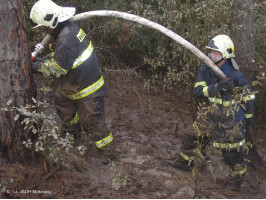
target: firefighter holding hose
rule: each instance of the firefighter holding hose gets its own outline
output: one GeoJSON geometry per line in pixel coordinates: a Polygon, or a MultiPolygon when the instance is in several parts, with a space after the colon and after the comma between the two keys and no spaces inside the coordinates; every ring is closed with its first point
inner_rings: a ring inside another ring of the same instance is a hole
{"type": "MultiPolygon", "coordinates": [[[[94,141],[97,148],[107,160],[116,158],[115,152],[115,148],[112,134],[105,124],[105,113],[104,106],[105,86],[103,77],[99,67],[98,60],[94,50],[93,44],[82,29],[74,23],[68,20],[75,14],[75,8],[71,7],[61,7],[50,0],[40,0],[31,8],[30,17],[35,28],[43,26],[46,32],[52,35],[56,43],[53,48],[54,52],[45,57],[45,59],[36,59],[33,63],[32,67],[34,72],[40,72],[45,76],[53,75],[59,79],[60,83],[57,87],[54,96],[54,103],[58,114],[62,122],[62,133],[71,133],[75,138],[79,138],[82,129],[94,141]]],[[[36,48],[43,48],[40,43],[36,48]]]]}
{"type": "Polygon", "coordinates": [[[206,47],[209,51],[208,57],[212,60],[227,77],[227,79],[222,80],[205,64],[200,67],[194,89],[194,96],[203,100],[203,105],[198,113],[198,117],[192,126],[186,129],[186,133],[183,137],[181,150],[175,159],[167,162],[177,168],[187,170],[192,167],[194,163],[190,158],[195,156],[195,149],[198,147],[204,156],[206,154],[205,149],[206,145],[211,141],[214,148],[221,149],[225,162],[231,169],[230,177],[226,181],[226,187],[235,190],[243,183],[243,179],[246,172],[246,165],[244,152],[243,148],[245,143],[246,130],[250,130],[253,120],[254,103],[255,95],[243,74],[239,71],[239,67],[234,59],[234,45],[231,39],[226,35],[218,35],[212,39],[206,47]],[[233,95],[232,90],[235,86],[238,92],[233,95]],[[236,97],[239,99],[234,99],[236,97]]]}

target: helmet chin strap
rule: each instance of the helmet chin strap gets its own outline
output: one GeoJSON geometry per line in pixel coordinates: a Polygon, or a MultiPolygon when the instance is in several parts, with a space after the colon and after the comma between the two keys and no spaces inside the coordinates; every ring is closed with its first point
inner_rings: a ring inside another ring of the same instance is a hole
{"type": "Polygon", "coordinates": [[[222,57],[216,62],[215,63],[216,65],[220,63],[223,59],[223,57],[222,57]]]}

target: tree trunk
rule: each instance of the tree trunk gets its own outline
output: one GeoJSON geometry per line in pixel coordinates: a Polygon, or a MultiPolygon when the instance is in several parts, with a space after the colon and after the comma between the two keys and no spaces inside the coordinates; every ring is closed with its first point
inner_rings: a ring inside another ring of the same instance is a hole
{"type": "Polygon", "coordinates": [[[232,39],[235,45],[236,60],[240,67],[250,83],[254,80],[255,64],[255,0],[234,0],[232,7],[232,19],[231,17],[232,25],[232,39]]]}
{"type": "MultiPolygon", "coordinates": [[[[31,63],[30,51],[26,31],[26,23],[24,15],[22,0],[0,0],[0,83],[1,87],[0,94],[0,107],[4,108],[8,100],[12,99],[11,106],[18,106],[30,103],[31,99],[36,96],[36,88],[33,81],[33,77],[30,69],[31,63]]],[[[2,156],[6,156],[11,160],[25,160],[25,155],[22,144],[21,137],[23,134],[23,128],[20,123],[22,119],[20,117],[18,121],[15,121],[16,111],[6,111],[0,110],[0,152],[2,152],[2,156]]]]}

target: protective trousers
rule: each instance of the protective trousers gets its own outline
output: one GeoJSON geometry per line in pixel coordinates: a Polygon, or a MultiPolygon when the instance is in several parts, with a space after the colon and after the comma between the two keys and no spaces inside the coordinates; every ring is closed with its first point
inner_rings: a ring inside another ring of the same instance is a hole
{"type": "MultiPolygon", "coordinates": [[[[186,128],[185,134],[182,135],[182,143],[180,151],[180,154],[177,159],[183,163],[183,165],[188,165],[189,161],[192,156],[195,156],[194,151],[198,148],[200,147],[200,152],[201,150],[202,155],[206,156],[205,148],[210,141],[213,140],[214,131],[211,133],[210,137],[205,136],[203,137],[199,136],[198,138],[197,133],[197,128],[195,128],[195,122],[193,125],[186,128]]],[[[244,160],[245,154],[244,156],[243,146],[234,146],[234,145],[239,143],[226,143],[227,145],[231,145],[231,147],[226,146],[222,146],[223,143],[220,143],[212,141],[214,147],[220,148],[226,164],[229,165],[234,173],[240,175],[244,175],[246,171],[246,164],[244,160]],[[219,145],[216,144],[221,144],[219,145]]]]}
{"type": "Polygon", "coordinates": [[[104,96],[98,96],[94,97],[88,96],[84,98],[77,100],[71,100],[65,97],[62,93],[59,86],[55,93],[54,97],[54,101],[57,112],[59,116],[62,121],[62,130],[63,134],[67,132],[71,134],[77,139],[80,135],[81,128],[85,132],[92,141],[94,141],[96,146],[98,150],[108,150],[112,151],[114,148],[113,139],[113,135],[105,125],[104,104],[104,96]]]}

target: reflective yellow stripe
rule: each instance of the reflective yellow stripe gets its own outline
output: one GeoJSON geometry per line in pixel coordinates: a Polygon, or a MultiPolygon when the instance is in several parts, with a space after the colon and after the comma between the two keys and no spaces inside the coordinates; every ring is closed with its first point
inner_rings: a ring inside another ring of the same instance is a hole
{"type": "Polygon", "coordinates": [[[103,75],[99,80],[90,86],[86,88],[75,94],[71,95],[66,95],[63,93],[65,96],[72,100],[77,100],[85,97],[93,93],[99,89],[104,85],[104,82],[103,75]]]}
{"type": "Polygon", "coordinates": [[[226,107],[231,106],[233,104],[235,104],[235,100],[229,101],[223,101],[222,99],[213,97],[210,97],[208,98],[210,102],[215,103],[221,104],[226,107]]]}
{"type": "Polygon", "coordinates": [[[210,97],[208,98],[210,102],[222,104],[222,99],[217,98],[213,97],[210,97]]]}
{"type": "Polygon", "coordinates": [[[94,49],[92,44],[90,40],[90,43],[86,50],[76,59],[73,65],[72,69],[74,69],[81,65],[82,63],[90,57],[93,51],[93,49],[94,49]]]}
{"type": "Polygon", "coordinates": [[[250,94],[252,95],[248,95],[243,98],[244,101],[247,101],[255,99],[255,94],[250,94]]]}
{"type": "Polygon", "coordinates": [[[208,86],[204,86],[206,87],[203,87],[203,93],[205,97],[209,97],[208,90],[208,86]]]}
{"type": "Polygon", "coordinates": [[[195,88],[199,86],[207,86],[206,82],[204,81],[200,82],[196,82],[195,86],[193,87],[195,88]]]}
{"type": "Polygon", "coordinates": [[[79,117],[77,113],[76,113],[75,117],[70,121],[69,120],[69,124],[70,126],[75,124],[78,123],[79,119],[79,117]]]}
{"type": "Polygon", "coordinates": [[[241,142],[235,143],[221,143],[213,142],[213,147],[222,148],[231,148],[229,149],[233,148],[237,148],[244,145],[245,141],[245,140],[244,138],[241,142]]]}
{"type": "Polygon", "coordinates": [[[79,117],[77,113],[76,113],[75,117],[71,120],[68,122],[64,122],[65,125],[70,126],[75,124],[79,122],[79,117]]]}
{"type": "Polygon", "coordinates": [[[245,114],[245,117],[246,119],[251,118],[253,117],[253,113],[249,114],[245,114]]]}
{"type": "Polygon", "coordinates": [[[110,135],[103,139],[99,141],[95,142],[95,143],[97,147],[97,148],[101,148],[105,146],[111,142],[112,142],[113,138],[112,134],[110,131],[110,135]]]}
{"type": "Polygon", "coordinates": [[[189,157],[180,151],[180,153],[181,157],[188,161],[189,159],[189,157]]]}
{"type": "Polygon", "coordinates": [[[223,101],[223,106],[228,107],[235,103],[235,100],[231,100],[233,101],[223,101]]]}

